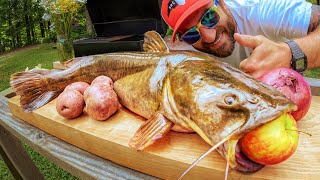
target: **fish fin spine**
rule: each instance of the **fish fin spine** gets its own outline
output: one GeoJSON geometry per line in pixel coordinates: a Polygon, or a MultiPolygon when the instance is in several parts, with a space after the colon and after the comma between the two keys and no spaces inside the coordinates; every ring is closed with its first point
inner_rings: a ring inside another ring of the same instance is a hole
{"type": "Polygon", "coordinates": [[[132,138],[129,143],[129,146],[137,150],[142,150],[151,145],[157,140],[160,139],[166,135],[171,129],[173,125],[173,123],[160,113],[159,114],[158,112],[154,115],[148,120],[140,127],[132,138]]]}
{"type": "Polygon", "coordinates": [[[56,97],[60,93],[55,91],[50,91],[48,88],[48,83],[47,79],[44,75],[32,72],[19,72],[12,75],[10,80],[10,84],[14,91],[19,95],[20,95],[20,104],[24,110],[26,112],[30,112],[35,110],[44,105],[51,100],[56,97]]]}
{"type": "Polygon", "coordinates": [[[144,51],[149,52],[169,52],[169,49],[167,45],[161,36],[155,31],[149,31],[144,34],[144,42],[143,47],[144,51]]]}

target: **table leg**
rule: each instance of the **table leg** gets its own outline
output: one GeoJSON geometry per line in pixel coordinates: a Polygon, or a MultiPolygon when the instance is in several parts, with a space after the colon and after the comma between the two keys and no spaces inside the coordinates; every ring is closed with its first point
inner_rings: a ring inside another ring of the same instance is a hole
{"type": "Polygon", "coordinates": [[[25,180],[31,179],[33,180],[44,179],[44,178],[32,161],[26,152],[18,139],[9,132],[2,126],[0,124],[0,153],[1,155],[15,179],[27,179],[25,180]]]}

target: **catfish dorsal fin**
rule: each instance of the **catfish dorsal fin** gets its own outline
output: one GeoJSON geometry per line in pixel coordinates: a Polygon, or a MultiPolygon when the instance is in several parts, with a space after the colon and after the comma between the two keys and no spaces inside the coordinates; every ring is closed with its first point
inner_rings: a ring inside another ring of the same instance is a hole
{"type": "Polygon", "coordinates": [[[143,47],[144,51],[149,52],[168,52],[169,50],[168,46],[167,45],[161,36],[155,31],[149,31],[144,34],[144,42],[143,47]]]}
{"type": "Polygon", "coordinates": [[[158,113],[158,112],[154,115],[148,120],[140,127],[132,138],[129,143],[129,146],[137,150],[142,150],[147,147],[153,144],[156,140],[161,138],[165,136],[171,129],[173,125],[173,123],[160,113],[158,113]]]}

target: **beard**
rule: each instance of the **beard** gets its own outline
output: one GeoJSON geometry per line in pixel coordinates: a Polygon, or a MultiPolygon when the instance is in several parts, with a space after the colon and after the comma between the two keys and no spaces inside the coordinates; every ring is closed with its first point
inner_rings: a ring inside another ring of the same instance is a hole
{"type": "Polygon", "coordinates": [[[218,37],[224,35],[225,35],[225,39],[223,43],[217,48],[211,48],[211,46],[214,46],[213,42],[211,43],[207,43],[203,42],[201,48],[202,49],[194,47],[200,51],[207,52],[205,53],[211,54],[217,57],[226,57],[231,55],[234,49],[235,45],[234,32],[235,34],[235,24],[232,23],[230,19],[227,22],[227,27],[216,27],[217,35],[218,37]]]}

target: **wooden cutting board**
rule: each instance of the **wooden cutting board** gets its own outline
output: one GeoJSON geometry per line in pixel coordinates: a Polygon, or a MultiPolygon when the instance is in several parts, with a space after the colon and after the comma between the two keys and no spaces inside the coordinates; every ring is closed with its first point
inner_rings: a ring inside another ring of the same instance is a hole
{"type": "MultiPolygon", "coordinates": [[[[139,127],[143,123],[144,119],[123,108],[106,121],[96,121],[90,118],[86,113],[75,119],[66,119],[62,117],[56,112],[55,105],[55,100],[31,113],[24,113],[19,104],[19,97],[15,96],[9,100],[9,107],[14,115],[34,126],[56,137],[87,151],[127,167],[164,179],[177,179],[196,159],[210,148],[208,144],[196,134],[187,134],[171,132],[164,138],[152,146],[143,151],[135,151],[128,146],[129,141],[139,127]]],[[[229,170],[229,179],[320,179],[320,96],[313,96],[310,110],[303,120],[298,122],[298,126],[299,130],[311,133],[311,137],[304,134],[300,134],[298,147],[294,155],[286,161],[278,165],[268,166],[257,172],[249,175],[240,173],[234,170],[229,170]]],[[[226,161],[215,151],[199,162],[183,179],[223,179],[225,173],[226,161]]]]}

